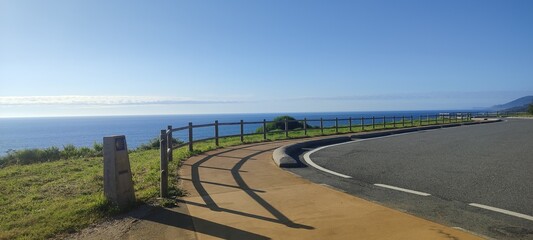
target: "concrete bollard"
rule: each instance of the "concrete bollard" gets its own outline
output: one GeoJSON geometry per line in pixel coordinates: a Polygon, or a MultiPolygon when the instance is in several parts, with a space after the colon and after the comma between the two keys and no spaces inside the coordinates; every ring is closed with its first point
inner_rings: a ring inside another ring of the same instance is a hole
{"type": "Polygon", "coordinates": [[[117,136],[103,137],[104,173],[104,196],[110,201],[118,205],[119,208],[123,209],[134,203],[135,203],[135,195],[133,186],[132,175],[130,166],[126,140],[124,135],[117,136]]]}

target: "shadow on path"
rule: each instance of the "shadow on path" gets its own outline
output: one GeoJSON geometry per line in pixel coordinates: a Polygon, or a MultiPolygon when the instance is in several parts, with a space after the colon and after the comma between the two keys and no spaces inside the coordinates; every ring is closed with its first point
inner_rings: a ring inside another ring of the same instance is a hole
{"type": "Polygon", "coordinates": [[[193,231],[223,239],[244,239],[265,240],[270,238],[261,235],[220,224],[183,213],[164,208],[156,208],[153,213],[143,219],[146,220],[155,222],[178,228],[193,231]],[[196,229],[193,225],[202,226],[201,228],[196,229]]]}
{"type": "Polygon", "coordinates": [[[269,212],[274,218],[266,217],[249,213],[242,212],[225,208],[221,208],[211,197],[204,187],[202,183],[212,184],[212,182],[201,182],[199,170],[202,166],[201,165],[214,157],[227,153],[240,150],[248,150],[246,146],[242,148],[235,148],[213,154],[208,155],[191,165],[191,179],[195,188],[205,203],[205,205],[184,200],[179,201],[196,206],[206,207],[213,211],[221,211],[262,220],[286,225],[287,226],[293,228],[314,229],[313,227],[295,223],[278,210],[271,205],[265,200],[259,196],[256,192],[263,192],[265,191],[250,188],[240,174],[240,169],[247,161],[260,154],[271,151],[278,147],[270,148],[265,150],[249,150],[254,152],[253,153],[241,158],[239,162],[231,169],[231,173],[238,185],[238,187],[234,186],[227,186],[229,187],[241,189],[243,191],[254,200],[269,212]]]}

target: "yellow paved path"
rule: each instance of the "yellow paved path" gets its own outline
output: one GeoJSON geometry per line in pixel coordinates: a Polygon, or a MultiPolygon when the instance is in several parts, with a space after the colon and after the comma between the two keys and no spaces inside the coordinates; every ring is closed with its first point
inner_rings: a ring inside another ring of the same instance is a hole
{"type": "MultiPolygon", "coordinates": [[[[161,238],[176,239],[180,238],[197,239],[376,239],[481,239],[471,234],[435,223],[355,197],[306,180],[277,167],[272,160],[272,151],[277,148],[292,141],[263,143],[244,145],[207,152],[184,161],[180,174],[183,188],[187,190],[189,195],[183,198],[179,207],[167,210],[159,215],[168,216],[167,222],[158,220],[162,217],[155,217],[153,223],[137,226],[137,230],[151,231],[161,238]],[[186,221],[188,216],[192,216],[192,222],[179,224],[171,221],[186,221]]],[[[130,237],[139,236],[133,233],[130,237]]]]}

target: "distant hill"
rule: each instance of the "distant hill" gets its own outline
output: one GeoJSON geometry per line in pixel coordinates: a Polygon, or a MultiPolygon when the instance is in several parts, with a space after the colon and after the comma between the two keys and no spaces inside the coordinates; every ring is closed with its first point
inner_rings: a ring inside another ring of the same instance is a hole
{"type": "Polygon", "coordinates": [[[490,110],[495,111],[527,111],[527,109],[528,105],[533,103],[533,96],[526,96],[521,98],[520,98],[510,102],[500,105],[496,105],[490,108],[490,110]]]}

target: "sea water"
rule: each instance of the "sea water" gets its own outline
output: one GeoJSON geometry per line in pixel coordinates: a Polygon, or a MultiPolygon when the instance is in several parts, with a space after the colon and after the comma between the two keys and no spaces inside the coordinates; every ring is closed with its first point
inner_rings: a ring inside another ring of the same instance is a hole
{"type": "MultiPolygon", "coordinates": [[[[72,144],[78,147],[85,146],[90,147],[95,143],[101,143],[104,136],[119,135],[126,135],[129,150],[133,149],[144,143],[159,136],[161,129],[166,129],[169,124],[174,128],[187,126],[190,121],[195,125],[214,123],[215,119],[222,123],[237,123],[241,120],[248,122],[268,121],[279,115],[289,115],[297,119],[302,119],[306,118],[311,120],[328,119],[342,119],[353,118],[353,124],[360,124],[360,117],[370,118],[376,116],[376,124],[382,121],[383,116],[390,117],[412,117],[416,120],[420,116],[424,117],[443,113],[466,112],[455,110],[433,110],[431,111],[342,112],[291,113],[238,114],[214,114],[192,115],[128,116],[60,117],[32,118],[0,118],[0,155],[4,154],[11,149],[43,148],[52,146],[61,147],[67,144],[72,144]]],[[[193,128],[194,140],[214,137],[214,128],[209,126],[204,128],[193,128]]],[[[219,136],[240,134],[240,129],[239,125],[219,126],[219,136]]],[[[244,124],[244,133],[252,133],[263,124],[244,124]]],[[[188,131],[174,132],[174,137],[184,141],[188,140],[188,131]]],[[[324,121],[324,127],[334,126],[335,121],[324,121]]],[[[320,121],[309,121],[308,124],[319,127],[320,121]]],[[[348,125],[347,121],[339,121],[339,125],[348,125]]]]}

